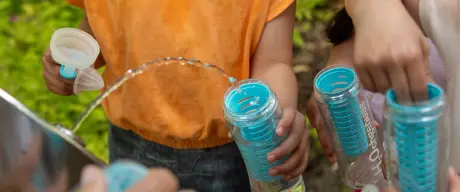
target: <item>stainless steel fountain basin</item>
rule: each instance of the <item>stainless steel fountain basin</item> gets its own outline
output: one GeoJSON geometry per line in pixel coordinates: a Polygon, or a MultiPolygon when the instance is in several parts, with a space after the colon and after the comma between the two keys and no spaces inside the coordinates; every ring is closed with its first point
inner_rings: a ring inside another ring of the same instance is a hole
{"type": "Polygon", "coordinates": [[[52,125],[41,119],[1,88],[0,90],[0,191],[65,191],[77,185],[79,180],[82,169],[89,164],[94,164],[103,166],[104,162],[98,159],[93,155],[84,149],[80,143],[76,141],[71,133],[59,127],[52,125]]]}

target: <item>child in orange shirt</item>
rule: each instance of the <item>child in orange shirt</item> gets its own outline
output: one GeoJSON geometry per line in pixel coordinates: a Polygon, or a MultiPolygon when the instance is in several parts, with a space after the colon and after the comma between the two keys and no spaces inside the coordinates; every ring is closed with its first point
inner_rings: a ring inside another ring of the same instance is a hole
{"type": "MultiPolygon", "coordinates": [[[[110,85],[128,70],[155,59],[169,57],[197,58],[206,63],[215,64],[237,79],[256,78],[268,84],[278,97],[283,111],[283,117],[277,128],[277,135],[289,134],[288,138],[276,149],[267,155],[268,161],[272,162],[290,154],[289,159],[283,164],[271,169],[270,175],[283,175],[288,179],[302,174],[307,164],[308,154],[308,131],[305,127],[305,117],[297,111],[297,85],[294,73],[291,69],[292,47],[292,35],[295,16],[295,0],[170,0],[166,1],[154,0],[121,1],[105,0],[68,0],[70,4],[86,9],[86,18],[79,27],[93,35],[101,47],[101,57],[94,66],[106,66],[103,76],[105,82],[110,85]]],[[[181,187],[195,189],[201,192],[212,191],[250,191],[247,173],[240,153],[236,145],[228,136],[228,132],[222,113],[223,94],[229,86],[228,80],[212,72],[204,72],[200,69],[178,65],[169,65],[165,67],[157,67],[127,82],[104,101],[103,107],[111,123],[109,143],[110,161],[125,158],[136,160],[150,167],[168,167],[179,177],[181,187]]],[[[72,95],[73,80],[66,80],[59,76],[59,65],[53,61],[48,50],[43,59],[44,77],[51,92],[61,95],[72,95]]]]}

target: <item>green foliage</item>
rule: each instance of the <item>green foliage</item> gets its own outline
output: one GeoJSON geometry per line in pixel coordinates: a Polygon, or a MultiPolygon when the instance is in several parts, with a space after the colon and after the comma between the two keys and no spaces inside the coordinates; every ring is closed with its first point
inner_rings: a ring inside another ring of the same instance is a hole
{"type": "MultiPolygon", "coordinates": [[[[65,126],[70,127],[87,105],[98,93],[85,93],[77,96],[67,97],[57,96],[48,91],[42,76],[42,70],[41,59],[43,54],[48,48],[51,35],[56,29],[64,27],[76,27],[83,14],[81,10],[71,7],[63,0],[31,1],[24,0],[22,1],[14,0],[8,1],[4,0],[0,2],[0,42],[3,42],[0,46],[0,88],[4,89],[48,122],[59,122],[65,126]],[[11,17],[11,14],[21,14],[16,19],[11,17]]],[[[97,109],[83,126],[79,134],[87,143],[87,148],[103,160],[107,160],[107,125],[104,114],[101,109],[97,109]]]]}
{"type": "Polygon", "coordinates": [[[297,0],[296,15],[297,24],[294,30],[293,41],[295,46],[302,48],[306,44],[303,34],[311,30],[313,22],[326,22],[330,20],[333,16],[334,12],[330,11],[328,6],[329,0],[297,0]]]}

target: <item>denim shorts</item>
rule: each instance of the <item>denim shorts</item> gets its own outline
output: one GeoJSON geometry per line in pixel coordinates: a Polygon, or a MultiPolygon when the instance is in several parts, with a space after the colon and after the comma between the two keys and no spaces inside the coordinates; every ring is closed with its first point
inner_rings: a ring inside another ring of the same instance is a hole
{"type": "Polygon", "coordinates": [[[111,124],[109,134],[109,146],[110,162],[120,159],[130,159],[141,163],[149,167],[162,167],[167,168],[173,172],[179,179],[181,189],[194,189],[200,192],[250,192],[250,186],[248,177],[244,162],[236,144],[232,143],[212,148],[204,149],[175,149],[146,140],[135,133],[127,130],[121,129],[111,124]]]}

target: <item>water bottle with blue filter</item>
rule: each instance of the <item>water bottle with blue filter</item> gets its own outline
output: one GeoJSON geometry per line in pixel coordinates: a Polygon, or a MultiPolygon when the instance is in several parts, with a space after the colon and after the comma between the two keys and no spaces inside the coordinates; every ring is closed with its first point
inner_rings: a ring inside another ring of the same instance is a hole
{"type": "Polygon", "coordinates": [[[386,95],[385,128],[385,136],[386,161],[389,165],[386,172],[387,178],[390,182],[390,186],[402,192],[422,191],[425,192],[448,192],[448,177],[450,130],[448,126],[444,126],[443,118],[445,103],[445,98],[443,90],[439,86],[432,84],[428,84],[428,100],[421,102],[410,104],[398,104],[394,90],[388,91],[386,95]]]}
{"type": "Polygon", "coordinates": [[[270,164],[267,159],[267,154],[279,146],[286,137],[279,137],[276,133],[276,128],[281,118],[282,114],[279,102],[274,92],[265,84],[258,80],[250,79],[241,81],[226,91],[224,98],[224,115],[232,136],[239,148],[244,160],[250,180],[252,192],[278,192],[285,191],[298,192],[305,191],[305,187],[301,176],[289,180],[285,180],[280,176],[270,176],[269,169],[277,165],[284,163],[288,156],[270,164]]]}
{"type": "Polygon", "coordinates": [[[343,182],[349,187],[353,189],[360,189],[367,184],[373,184],[381,188],[385,186],[385,181],[382,166],[382,159],[383,143],[378,135],[367,100],[360,93],[361,87],[356,72],[351,68],[345,66],[335,65],[326,68],[319,72],[314,81],[314,94],[326,126],[333,141],[339,167],[343,182]]]}

